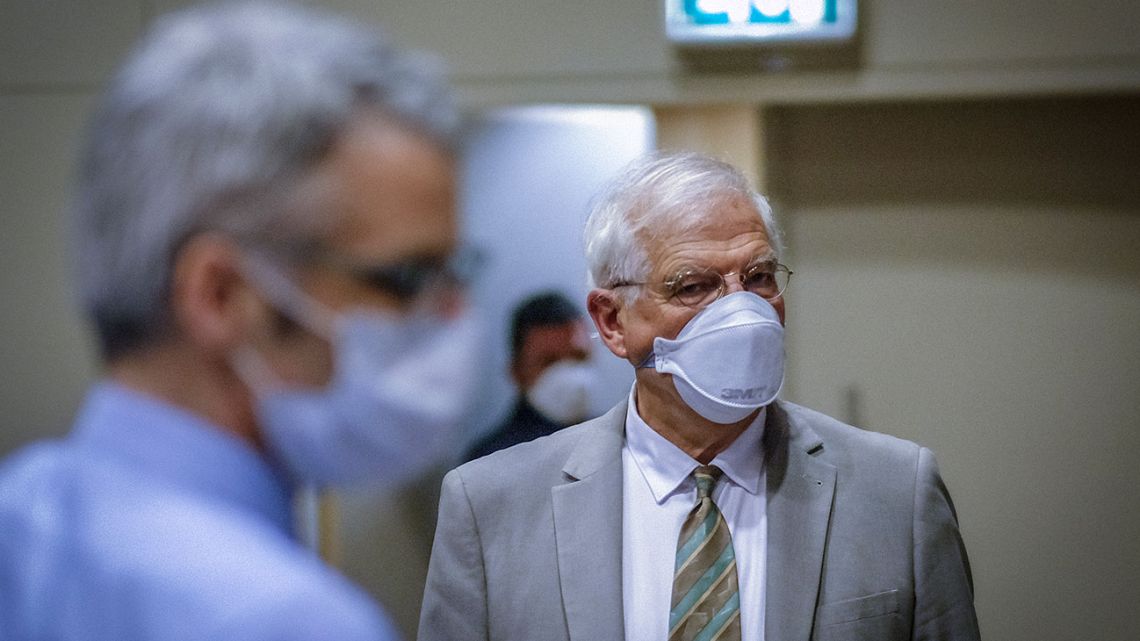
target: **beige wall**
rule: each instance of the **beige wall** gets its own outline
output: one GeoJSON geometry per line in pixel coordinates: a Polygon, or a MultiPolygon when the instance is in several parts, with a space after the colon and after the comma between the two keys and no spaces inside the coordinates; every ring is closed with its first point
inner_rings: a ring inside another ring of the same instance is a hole
{"type": "Polygon", "coordinates": [[[33,437],[63,434],[95,366],[87,336],[77,320],[71,292],[62,211],[65,204],[76,139],[89,99],[81,94],[48,95],[42,94],[0,95],[0,296],[0,381],[0,456],[33,437]]]}
{"type": "MultiPolygon", "coordinates": [[[[401,41],[442,52],[469,103],[490,105],[522,101],[645,102],[661,106],[718,103],[741,105],[863,101],[896,97],[967,97],[1049,93],[1070,94],[1140,90],[1140,42],[1132,28],[1140,22],[1140,4],[1121,1],[1095,7],[1060,0],[1014,3],[863,1],[857,67],[849,70],[774,74],[744,71],[726,76],[686,73],[661,35],[661,6],[650,0],[623,2],[532,3],[515,0],[470,0],[451,4],[362,0],[329,0],[323,3],[385,24],[401,41]]],[[[0,345],[5,385],[0,395],[6,414],[0,452],[37,434],[60,432],[93,368],[88,340],[74,316],[68,295],[60,209],[65,200],[77,134],[94,93],[150,16],[188,3],[177,0],[109,0],[102,2],[7,0],[0,4],[0,184],[5,197],[0,204],[0,250],[6,295],[20,297],[0,315],[4,330],[0,345]]]]}
{"type": "Polygon", "coordinates": [[[961,526],[973,563],[979,617],[986,639],[1132,639],[1140,635],[1134,604],[1140,601],[1140,512],[1123,506],[1140,505],[1140,468],[1128,456],[1140,446],[1140,182],[1134,178],[1140,154],[1140,95],[806,105],[767,108],[744,125],[745,107],[659,108],[659,140],[663,146],[701,149],[758,169],[790,241],[787,261],[796,272],[787,298],[789,373],[783,396],[870,429],[914,440],[934,449],[961,516],[961,526]]]}
{"type": "Polygon", "coordinates": [[[872,429],[911,439],[933,448],[955,501],[973,566],[982,633],[989,639],[1134,639],[1140,635],[1138,572],[1140,557],[1140,468],[1130,456],[1140,448],[1140,186],[1134,178],[1140,147],[1140,98],[1100,98],[782,108],[767,112],[769,185],[787,229],[795,275],[788,297],[789,375],[787,397],[872,429]]]}
{"type": "Polygon", "coordinates": [[[1140,40],[1135,35],[1135,25],[1140,24],[1140,4],[1119,0],[1093,4],[1062,0],[971,2],[964,0],[860,0],[859,42],[848,55],[855,68],[811,73],[763,73],[764,55],[743,56],[747,65],[730,74],[685,74],[681,61],[662,35],[663,0],[580,0],[576,2],[522,2],[518,0],[468,0],[448,4],[383,0],[330,0],[326,3],[389,22],[394,32],[408,42],[443,52],[469,99],[480,103],[572,101],[671,103],[826,101],[894,97],[981,95],[1132,88],[1140,84],[1140,40]]]}
{"type": "MultiPolygon", "coordinates": [[[[1126,457],[1137,448],[1137,250],[1135,117],[1140,81],[1140,3],[869,1],[862,2],[860,41],[842,68],[774,73],[741,69],[729,74],[688,73],[660,34],[660,3],[649,0],[536,3],[517,0],[467,0],[457,3],[330,0],[324,3],[388,25],[401,41],[443,53],[467,102],[478,106],[540,101],[645,103],[657,106],[670,143],[704,146],[754,165],[785,214],[796,274],[789,346],[794,359],[788,395],[842,416],[854,410],[865,424],[933,445],[959,505],[976,572],[983,632],[992,639],[1132,639],[1140,635],[1135,608],[1140,560],[1136,466],[1126,457]],[[733,122],[762,107],[770,117],[722,147],[702,139],[701,128],[723,137],[723,120],[691,105],[721,105],[733,122]],[[1011,106],[984,102],[1010,96],[1092,96],[1092,102],[1035,100],[1011,106]],[[1107,105],[1094,97],[1114,93],[1134,97],[1107,105]],[[828,184],[824,197],[810,190],[828,184]]],[[[70,304],[62,215],[78,131],[94,93],[149,17],[184,1],[0,1],[0,327],[0,454],[34,437],[62,432],[95,368],[90,343],[70,304]]],[[[375,535],[381,559],[346,559],[380,575],[392,571],[402,546],[378,533],[349,531],[350,550],[375,535]]],[[[404,626],[414,625],[418,589],[414,584],[380,588],[404,626]]]]}

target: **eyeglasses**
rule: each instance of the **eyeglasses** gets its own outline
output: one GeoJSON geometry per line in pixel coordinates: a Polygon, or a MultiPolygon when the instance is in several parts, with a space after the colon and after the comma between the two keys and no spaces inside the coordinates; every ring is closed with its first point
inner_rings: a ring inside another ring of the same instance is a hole
{"type": "MultiPolygon", "coordinates": [[[[662,283],[660,290],[669,300],[675,300],[682,305],[699,308],[708,305],[722,296],[728,288],[727,279],[731,277],[738,279],[744,290],[758,295],[767,300],[771,301],[781,297],[788,285],[793,272],[785,265],[771,261],[766,261],[739,272],[720,273],[714,270],[700,270],[692,269],[683,271],[662,283]]],[[[627,282],[623,281],[610,286],[614,288],[629,286],[645,286],[648,282],[627,282]]]]}
{"type": "Polygon", "coordinates": [[[465,288],[472,282],[486,261],[484,252],[467,246],[446,257],[432,256],[422,256],[386,264],[366,265],[341,255],[329,252],[320,252],[316,262],[344,272],[369,287],[390,295],[402,304],[410,304],[438,292],[449,292],[465,288]]]}

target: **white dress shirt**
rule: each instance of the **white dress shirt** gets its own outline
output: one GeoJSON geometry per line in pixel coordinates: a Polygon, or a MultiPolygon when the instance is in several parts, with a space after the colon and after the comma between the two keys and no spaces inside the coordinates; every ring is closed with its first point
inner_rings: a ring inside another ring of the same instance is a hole
{"type": "MultiPolygon", "coordinates": [[[[676,546],[681,527],[697,500],[696,485],[690,473],[700,464],[648,426],[636,411],[636,385],[631,393],[626,420],[626,439],[623,448],[623,545],[622,564],[625,635],[627,641],[662,641],[667,639],[676,546]]],[[[766,499],[761,438],[763,433],[765,410],[761,411],[751,425],[723,452],[710,462],[724,472],[714,489],[713,500],[725,518],[731,534],[737,563],[742,641],[763,641],[767,526],[766,519],[766,499]]]]}

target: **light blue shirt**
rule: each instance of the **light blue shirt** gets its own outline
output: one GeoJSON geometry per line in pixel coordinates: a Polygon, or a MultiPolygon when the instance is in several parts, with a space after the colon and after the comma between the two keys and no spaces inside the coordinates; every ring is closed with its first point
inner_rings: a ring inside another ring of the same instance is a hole
{"type": "Polygon", "coordinates": [[[0,465],[0,641],[67,640],[297,640],[378,641],[398,638],[391,624],[368,597],[291,537],[290,487],[250,446],[194,415],[112,383],[103,383],[91,391],[71,434],[66,440],[32,445],[0,465]]]}

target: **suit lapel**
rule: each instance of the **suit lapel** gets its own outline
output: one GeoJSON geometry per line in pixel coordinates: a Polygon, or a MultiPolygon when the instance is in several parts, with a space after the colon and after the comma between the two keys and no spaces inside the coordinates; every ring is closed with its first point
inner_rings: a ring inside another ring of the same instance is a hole
{"type": "Polygon", "coordinates": [[[790,423],[787,414],[778,402],[769,407],[764,439],[766,456],[768,543],[766,582],[765,638],[775,641],[806,640],[810,638],[819,588],[828,523],[830,518],[835,486],[836,468],[812,456],[823,446],[818,436],[806,426],[790,423]]]}
{"type": "Polygon", "coordinates": [[[625,636],[622,603],[622,448],[627,403],[623,402],[595,421],[591,430],[584,432],[563,469],[567,482],[552,489],[555,535],[562,597],[571,641],[620,640],[625,636]]]}

